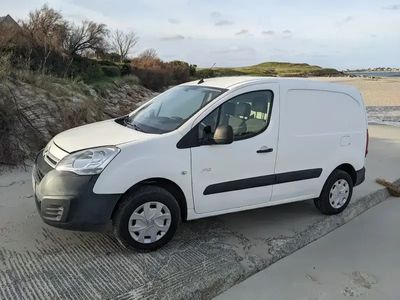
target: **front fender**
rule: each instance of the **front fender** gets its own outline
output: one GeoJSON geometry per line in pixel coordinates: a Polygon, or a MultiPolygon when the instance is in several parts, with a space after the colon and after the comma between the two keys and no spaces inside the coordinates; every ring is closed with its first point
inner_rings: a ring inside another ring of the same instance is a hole
{"type": "Polygon", "coordinates": [[[187,201],[188,210],[193,207],[191,180],[190,159],[190,149],[177,149],[175,139],[162,139],[162,141],[155,139],[142,143],[120,145],[121,152],[105,169],[100,175],[92,191],[97,194],[123,194],[134,185],[144,180],[151,178],[163,178],[171,181],[177,184],[182,190],[187,201]]]}

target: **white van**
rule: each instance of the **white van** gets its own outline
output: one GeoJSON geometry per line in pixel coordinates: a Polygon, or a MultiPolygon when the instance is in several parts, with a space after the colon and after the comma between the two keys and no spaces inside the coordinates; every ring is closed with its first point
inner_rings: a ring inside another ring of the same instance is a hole
{"type": "Polygon", "coordinates": [[[181,220],[189,220],[313,198],[317,208],[324,214],[337,214],[344,210],[351,198],[353,187],[361,183],[366,175],[364,166],[368,143],[366,111],[360,93],[352,87],[301,79],[242,77],[209,78],[187,83],[169,89],[143,105],[129,115],[68,130],[55,136],[37,157],[33,173],[33,184],[37,206],[41,216],[47,224],[63,228],[90,229],[95,225],[105,224],[112,220],[115,235],[122,244],[138,249],[151,250],[162,246],[172,238],[181,220]]]}

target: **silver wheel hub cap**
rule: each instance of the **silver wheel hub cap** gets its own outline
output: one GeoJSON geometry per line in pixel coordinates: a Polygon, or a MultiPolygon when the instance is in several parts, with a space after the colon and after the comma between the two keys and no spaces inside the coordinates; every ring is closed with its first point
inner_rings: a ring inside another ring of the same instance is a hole
{"type": "Polygon", "coordinates": [[[342,207],[346,202],[348,200],[350,188],[349,185],[347,181],[343,179],[338,179],[333,185],[330,191],[329,196],[329,201],[331,205],[333,208],[338,209],[342,207]]]}
{"type": "Polygon", "coordinates": [[[128,229],[131,236],[134,240],[140,243],[147,244],[155,242],[159,240],[166,234],[170,227],[171,223],[171,215],[169,210],[167,206],[159,202],[148,202],[137,207],[130,217],[128,225],[128,229]]]}

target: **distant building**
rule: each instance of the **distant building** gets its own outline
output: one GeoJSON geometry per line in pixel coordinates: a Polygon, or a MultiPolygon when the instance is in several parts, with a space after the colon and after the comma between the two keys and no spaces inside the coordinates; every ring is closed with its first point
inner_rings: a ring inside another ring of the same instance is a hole
{"type": "Polygon", "coordinates": [[[21,45],[25,43],[25,39],[22,33],[22,30],[20,26],[10,15],[5,15],[7,16],[0,17],[0,50],[3,49],[11,48],[17,45],[21,45]]]}
{"type": "Polygon", "coordinates": [[[6,29],[20,29],[20,27],[18,23],[9,15],[5,15],[7,16],[0,17],[0,28],[1,30],[6,29]]]}

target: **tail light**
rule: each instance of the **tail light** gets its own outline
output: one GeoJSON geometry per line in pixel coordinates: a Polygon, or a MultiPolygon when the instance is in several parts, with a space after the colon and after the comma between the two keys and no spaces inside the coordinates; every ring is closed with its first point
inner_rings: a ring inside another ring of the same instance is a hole
{"type": "Polygon", "coordinates": [[[369,133],[367,128],[366,135],[366,146],[365,151],[365,155],[366,157],[368,153],[369,139],[369,133]]]}

